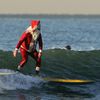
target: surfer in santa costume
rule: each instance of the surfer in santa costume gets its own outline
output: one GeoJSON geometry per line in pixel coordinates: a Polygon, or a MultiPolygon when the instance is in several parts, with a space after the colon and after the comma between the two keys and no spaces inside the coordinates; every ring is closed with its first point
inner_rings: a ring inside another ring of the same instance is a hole
{"type": "Polygon", "coordinates": [[[18,49],[20,49],[20,51],[22,58],[21,62],[19,64],[17,69],[20,70],[22,69],[24,65],[27,61],[28,60],[28,56],[31,56],[34,60],[35,58],[36,64],[36,74],[38,74],[40,70],[41,62],[42,51],[43,47],[42,36],[40,30],[40,21],[38,20],[33,20],[32,19],[31,24],[25,31],[20,38],[16,46],[16,47],[13,52],[13,55],[15,58],[18,52],[18,49]],[[37,43],[39,45],[39,49],[37,51],[36,47],[37,43]]]}

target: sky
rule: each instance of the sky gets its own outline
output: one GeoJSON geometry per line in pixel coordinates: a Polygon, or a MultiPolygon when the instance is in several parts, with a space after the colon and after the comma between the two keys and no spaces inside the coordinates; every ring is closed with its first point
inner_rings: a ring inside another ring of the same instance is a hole
{"type": "Polygon", "coordinates": [[[0,14],[100,14],[100,0],[0,0],[0,14]]]}

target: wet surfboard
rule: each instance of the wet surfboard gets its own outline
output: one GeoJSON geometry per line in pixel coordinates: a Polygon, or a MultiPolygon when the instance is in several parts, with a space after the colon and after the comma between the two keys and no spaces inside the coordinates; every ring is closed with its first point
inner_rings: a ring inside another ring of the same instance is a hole
{"type": "Polygon", "coordinates": [[[15,74],[17,73],[15,72],[0,72],[0,76],[10,75],[15,74]]]}
{"type": "Polygon", "coordinates": [[[54,83],[67,84],[88,84],[93,83],[95,82],[91,80],[87,80],[75,79],[64,79],[52,78],[43,78],[44,80],[50,83],[54,83]]]}
{"type": "MultiPolygon", "coordinates": [[[[32,77],[39,77],[45,81],[50,83],[54,83],[55,85],[55,83],[60,84],[87,84],[94,83],[94,81],[92,80],[88,80],[74,79],[67,79],[53,78],[42,77],[35,75],[37,76],[32,75],[32,77]]],[[[20,73],[18,72],[0,72],[0,76],[11,75],[20,73]]]]}

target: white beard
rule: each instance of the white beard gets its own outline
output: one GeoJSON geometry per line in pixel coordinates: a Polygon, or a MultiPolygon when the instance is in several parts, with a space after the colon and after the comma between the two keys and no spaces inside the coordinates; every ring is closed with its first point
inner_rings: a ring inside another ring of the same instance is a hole
{"type": "Polygon", "coordinates": [[[40,33],[37,29],[37,31],[30,33],[32,34],[32,38],[35,42],[38,38],[40,33]]]}
{"type": "Polygon", "coordinates": [[[40,32],[41,31],[37,30],[33,32],[32,27],[30,25],[26,30],[26,31],[31,33],[32,35],[32,40],[36,41],[38,39],[40,32]]]}
{"type": "Polygon", "coordinates": [[[30,52],[35,49],[36,49],[37,40],[39,36],[40,32],[41,31],[36,30],[36,31],[31,33],[32,35],[32,39],[30,44],[29,49],[30,52]]]}
{"type": "Polygon", "coordinates": [[[40,32],[41,31],[37,30],[33,32],[32,28],[33,27],[29,26],[26,31],[31,33],[32,37],[31,44],[30,42],[29,50],[30,52],[36,48],[36,43],[39,36],[40,32]]]}

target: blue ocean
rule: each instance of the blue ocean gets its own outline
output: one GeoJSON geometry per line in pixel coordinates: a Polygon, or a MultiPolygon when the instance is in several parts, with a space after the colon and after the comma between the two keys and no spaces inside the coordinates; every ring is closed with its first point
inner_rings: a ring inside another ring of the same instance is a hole
{"type": "Polygon", "coordinates": [[[35,70],[35,63],[33,59],[29,57],[29,59],[23,70],[25,74],[21,73],[9,75],[0,75],[0,100],[99,100],[100,96],[100,16],[98,15],[0,15],[0,72],[16,72],[17,66],[21,59],[20,52],[18,54],[17,58],[13,58],[12,53],[21,35],[26,29],[30,24],[30,21],[35,19],[36,20],[40,20],[41,22],[41,31],[43,40],[44,50],[43,48],[42,63],[40,75],[40,77],[35,77],[34,68],[35,70]],[[42,79],[41,76],[46,77],[54,78],[73,79],[77,79],[92,80],[95,82],[91,84],[78,84],[72,85],[68,84],[50,84],[42,79]],[[71,46],[71,50],[67,50],[66,48],[67,44],[71,46]],[[29,73],[33,73],[33,77],[31,74],[29,73]]]}

